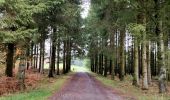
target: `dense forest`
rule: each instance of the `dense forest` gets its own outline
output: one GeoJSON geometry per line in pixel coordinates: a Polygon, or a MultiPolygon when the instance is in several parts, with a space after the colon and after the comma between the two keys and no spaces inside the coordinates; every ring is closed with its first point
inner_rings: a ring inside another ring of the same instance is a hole
{"type": "Polygon", "coordinates": [[[47,0],[0,0],[0,72],[0,76],[11,77],[17,77],[17,87],[21,90],[26,90],[25,81],[26,76],[28,70],[36,71],[37,73],[48,76],[48,78],[51,78],[65,74],[70,73],[73,58],[85,58],[90,60],[89,65],[90,70],[93,72],[108,78],[110,75],[112,80],[118,77],[121,82],[125,81],[127,76],[132,75],[133,79],[130,84],[147,91],[152,84],[152,82],[157,82],[157,86],[159,87],[159,93],[164,93],[168,92],[168,83],[170,80],[170,49],[169,45],[170,39],[170,0],[90,0],[47,0]],[[81,15],[83,10],[81,6],[83,2],[90,2],[90,9],[87,17],[83,18],[81,15]],[[46,68],[46,62],[48,62],[48,68],[46,68]],[[15,72],[17,68],[17,73],[15,72]]]}
{"type": "Polygon", "coordinates": [[[102,1],[100,0],[92,0],[92,7],[88,18],[86,22],[88,38],[89,54],[91,61],[91,70],[106,77],[108,74],[111,75],[113,80],[115,76],[119,76],[120,80],[124,82],[124,77],[129,74],[133,76],[133,80],[132,84],[138,87],[141,86],[145,90],[149,89],[149,85],[152,83],[152,79],[159,79],[159,92],[162,93],[167,91],[166,84],[166,80],[170,80],[169,51],[169,35],[170,30],[169,29],[170,21],[169,17],[170,15],[169,11],[170,1],[168,0],[107,0],[102,1]]]}
{"type": "Polygon", "coordinates": [[[55,72],[58,76],[62,72],[64,74],[70,72],[71,56],[71,52],[74,48],[75,53],[78,49],[81,52],[78,47],[80,44],[79,40],[81,40],[80,25],[81,25],[80,20],[81,19],[80,14],[81,9],[79,8],[80,2],[77,0],[47,0],[49,1],[43,0],[1,0],[0,8],[1,10],[1,16],[0,23],[1,27],[0,32],[0,39],[2,56],[4,56],[3,53],[4,51],[6,53],[5,60],[2,60],[1,63],[5,63],[6,65],[5,75],[8,77],[13,77],[13,70],[16,60],[20,58],[20,62],[18,68],[19,80],[20,88],[24,88],[24,80],[25,70],[30,68],[37,69],[39,73],[44,73],[44,60],[46,56],[45,51],[45,43],[47,39],[51,42],[47,44],[50,45],[50,56],[49,72],[48,77],[53,77],[55,72]],[[60,52],[64,53],[63,54],[63,71],[59,72],[59,64],[61,60],[59,56],[60,52]],[[57,59],[57,65],[56,62],[56,57],[57,59]],[[56,55],[57,52],[57,57],[56,55]]]}

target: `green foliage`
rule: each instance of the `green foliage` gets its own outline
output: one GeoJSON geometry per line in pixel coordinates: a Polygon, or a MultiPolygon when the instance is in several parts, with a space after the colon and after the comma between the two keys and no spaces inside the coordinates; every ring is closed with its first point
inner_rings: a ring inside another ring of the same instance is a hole
{"type": "Polygon", "coordinates": [[[139,38],[137,39],[142,39],[143,34],[146,32],[146,27],[144,25],[140,24],[133,23],[128,25],[128,29],[130,32],[130,34],[131,32],[133,36],[139,38]]]}
{"type": "Polygon", "coordinates": [[[31,39],[33,33],[37,32],[36,30],[34,21],[32,17],[33,13],[37,12],[31,9],[34,7],[30,5],[28,1],[29,0],[22,0],[24,1],[16,0],[4,0],[6,1],[1,4],[4,6],[1,6],[2,12],[2,18],[0,20],[0,27],[1,25],[0,34],[1,42],[6,43],[17,43],[21,41],[27,41],[31,39]]]}

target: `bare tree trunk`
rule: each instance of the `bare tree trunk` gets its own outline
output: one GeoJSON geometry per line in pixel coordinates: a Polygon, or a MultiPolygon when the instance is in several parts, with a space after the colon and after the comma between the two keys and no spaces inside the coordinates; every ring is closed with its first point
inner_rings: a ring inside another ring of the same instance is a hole
{"type": "Polygon", "coordinates": [[[61,74],[60,73],[59,69],[60,70],[59,68],[60,58],[60,41],[58,37],[57,51],[57,75],[61,74]]]}
{"type": "Polygon", "coordinates": [[[52,42],[52,46],[51,50],[52,48],[51,53],[51,58],[50,63],[51,61],[49,72],[48,77],[54,77],[54,75],[53,75],[55,72],[55,63],[56,59],[55,61],[56,55],[56,29],[55,27],[53,31],[52,42]]]}
{"type": "Polygon", "coordinates": [[[70,44],[69,39],[67,39],[66,44],[66,73],[70,72],[69,71],[70,66],[69,63],[70,59],[69,61],[69,52],[70,44]]]}
{"type": "Polygon", "coordinates": [[[34,57],[33,55],[34,61],[34,65],[33,67],[35,70],[36,66],[36,49],[37,47],[35,43],[34,46],[34,57]]]}
{"type": "Polygon", "coordinates": [[[134,70],[133,81],[133,85],[137,86],[138,88],[139,84],[139,65],[138,60],[139,62],[138,51],[138,42],[136,38],[134,40],[134,70]]]}
{"type": "Polygon", "coordinates": [[[166,82],[166,74],[165,61],[164,48],[163,33],[160,33],[160,38],[158,48],[158,66],[160,66],[159,79],[159,92],[162,93],[166,92],[167,91],[166,82]]]}
{"type": "Polygon", "coordinates": [[[30,62],[30,66],[33,67],[33,43],[31,41],[31,52],[30,56],[31,56],[30,62]]]}
{"type": "Polygon", "coordinates": [[[95,57],[95,72],[98,73],[98,54],[96,52],[95,57]]]}
{"type": "Polygon", "coordinates": [[[148,76],[148,83],[150,86],[151,82],[151,52],[150,54],[151,49],[150,45],[150,41],[148,41],[147,44],[147,64],[148,70],[147,68],[148,76]]]}
{"type": "Polygon", "coordinates": [[[107,65],[108,60],[107,56],[104,56],[105,61],[104,62],[104,76],[107,77],[108,65],[108,63],[107,65]]]}
{"type": "Polygon", "coordinates": [[[144,33],[143,36],[143,42],[142,55],[142,72],[143,76],[142,81],[142,89],[147,90],[149,88],[148,83],[148,79],[147,68],[148,70],[147,65],[146,52],[146,33],[144,33]]]}
{"type": "Polygon", "coordinates": [[[119,76],[121,81],[125,80],[124,79],[125,71],[125,61],[124,48],[125,32],[125,29],[122,29],[120,32],[120,76],[119,76]]]}
{"type": "Polygon", "coordinates": [[[65,55],[66,51],[66,41],[64,39],[64,45],[63,50],[64,48],[63,53],[63,74],[67,73],[66,72],[66,53],[65,55]]]}
{"type": "Polygon", "coordinates": [[[30,46],[27,47],[26,56],[27,57],[26,59],[27,65],[26,63],[27,69],[28,70],[30,66],[30,46]]]}
{"type": "Polygon", "coordinates": [[[99,74],[103,73],[102,72],[101,68],[102,70],[102,62],[101,64],[102,60],[102,54],[99,54],[99,74]]]}
{"type": "Polygon", "coordinates": [[[41,66],[40,73],[42,73],[43,75],[44,71],[44,63],[45,57],[44,59],[45,47],[45,40],[44,38],[42,45],[42,53],[41,57],[42,55],[41,60],[41,66]]]}
{"type": "MultiPolygon", "coordinates": [[[[39,68],[38,69],[39,73],[40,73],[42,66],[42,58],[43,46],[43,41],[41,39],[40,43],[40,47],[39,52],[40,50],[39,63],[39,68]]],[[[42,37],[41,36],[41,38],[42,38],[42,37]]]]}
{"type": "Polygon", "coordinates": [[[116,63],[115,56],[116,56],[115,49],[115,31],[114,29],[110,37],[110,45],[112,50],[111,63],[110,61],[111,65],[111,71],[112,69],[111,73],[111,77],[114,81],[115,73],[115,61],[116,63]]]}
{"type": "Polygon", "coordinates": [[[8,48],[6,62],[6,68],[5,73],[7,76],[8,77],[13,77],[13,64],[14,58],[13,60],[14,54],[14,46],[16,46],[12,43],[8,43],[8,48]]]}
{"type": "Polygon", "coordinates": [[[25,49],[21,50],[20,55],[20,61],[18,71],[18,85],[19,89],[23,91],[26,87],[25,86],[25,70],[26,64],[25,60],[26,62],[25,55],[25,50],[23,50],[25,49]]]}
{"type": "Polygon", "coordinates": [[[166,92],[167,91],[166,82],[166,72],[165,61],[164,46],[164,41],[163,37],[164,37],[163,31],[163,27],[162,16],[161,17],[162,12],[160,12],[162,7],[162,0],[154,0],[155,4],[155,10],[156,14],[155,17],[156,21],[156,25],[155,32],[158,37],[159,37],[158,40],[159,38],[158,45],[158,56],[157,54],[158,59],[159,75],[159,92],[162,93],[166,92]]]}
{"type": "Polygon", "coordinates": [[[36,70],[38,67],[38,56],[40,55],[38,53],[39,47],[37,43],[36,48],[36,70]]]}

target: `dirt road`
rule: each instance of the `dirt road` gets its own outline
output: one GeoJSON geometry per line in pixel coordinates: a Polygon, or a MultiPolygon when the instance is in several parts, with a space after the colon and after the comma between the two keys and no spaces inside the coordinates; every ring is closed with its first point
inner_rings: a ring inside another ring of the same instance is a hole
{"type": "Polygon", "coordinates": [[[105,86],[100,82],[98,81],[93,77],[87,73],[79,72],[77,73],[76,73],[66,85],[58,92],[48,99],[51,100],[132,100],[132,98],[128,98],[119,94],[117,91],[105,86]]]}

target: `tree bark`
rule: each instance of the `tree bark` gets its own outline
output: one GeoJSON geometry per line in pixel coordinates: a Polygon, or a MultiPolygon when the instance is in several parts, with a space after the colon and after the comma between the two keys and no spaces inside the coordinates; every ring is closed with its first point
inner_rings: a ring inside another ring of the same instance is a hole
{"type": "MultiPolygon", "coordinates": [[[[42,56],[43,48],[42,50],[43,46],[42,39],[40,42],[40,47],[39,52],[40,50],[39,63],[39,68],[38,69],[39,73],[40,73],[42,66],[42,56]]],[[[41,38],[42,38],[42,37],[41,36],[41,38]]]]}
{"type": "Polygon", "coordinates": [[[122,29],[120,32],[120,76],[119,76],[121,81],[125,80],[124,79],[125,71],[125,61],[124,48],[125,32],[125,29],[122,29]]]}
{"type": "Polygon", "coordinates": [[[26,61],[25,56],[25,50],[23,50],[25,49],[21,50],[20,55],[20,61],[18,71],[18,86],[21,91],[22,91],[26,88],[25,85],[25,70],[26,64],[25,59],[26,61]]]}
{"type": "Polygon", "coordinates": [[[13,60],[14,52],[14,46],[16,46],[12,43],[8,43],[7,46],[8,44],[8,48],[6,62],[6,68],[5,73],[7,77],[13,77],[13,62],[14,58],[13,60]]]}
{"type": "Polygon", "coordinates": [[[164,48],[163,33],[160,33],[159,38],[160,38],[158,48],[158,66],[160,67],[159,74],[159,92],[162,93],[166,92],[167,91],[166,82],[166,74],[165,61],[164,48]]]}
{"type": "Polygon", "coordinates": [[[108,59],[106,55],[104,58],[105,58],[104,65],[104,76],[107,77],[108,66],[107,61],[108,63],[108,59]]]}
{"type": "Polygon", "coordinates": [[[51,62],[50,66],[49,73],[48,77],[54,77],[54,75],[53,75],[55,72],[55,63],[56,59],[55,61],[56,55],[56,29],[55,27],[53,31],[52,42],[52,46],[51,50],[52,48],[51,53],[51,58],[50,62],[51,62]]]}
{"type": "Polygon", "coordinates": [[[98,73],[98,54],[96,52],[95,57],[95,72],[98,73]]]}
{"type": "Polygon", "coordinates": [[[37,43],[36,47],[36,51],[35,60],[36,58],[35,65],[36,70],[38,67],[38,58],[39,54],[38,53],[39,47],[37,43]]]}
{"type": "Polygon", "coordinates": [[[158,59],[159,75],[159,92],[162,93],[163,93],[167,91],[166,82],[166,74],[165,61],[164,46],[164,42],[163,35],[164,37],[163,30],[163,24],[162,20],[161,11],[160,13],[162,6],[162,0],[154,0],[155,4],[155,14],[156,12],[155,16],[156,22],[155,32],[156,34],[159,38],[157,39],[159,39],[158,44],[158,53],[157,57],[158,55],[158,59]]]}
{"type": "Polygon", "coordinates": [[[146,51],[146,33],[144,33],[143,36],[143,42],[142,55],[142,72],[143,76],[142,81],[142,89],[147,90],[149,88],[148,83],[148,75],[147,71],[148,67],[147,69],[147,64],[146,51]]]}
{"type": "Polygon", "coordinates": [[[30,66],[33,67],[33,49],[34,51],[33,46],[34,48],[32,41],[31,43],[31,52],[30,56],[31,56],[30,62],[30,66]]]}
{"type": "Polygon", "coordinates": [[[66,72],[66,64],[65,66],[66,62],[66,53],[65,55],[66,51],[66,41],[64,39],[64,45],[63,50],[64,48],[63,53],[63,74],[67,73],[66,72]]]}
{"type": "Polygon", "coordinates": [[[60,73],[59,69],[60,70],[59,68],[60,58],[60,40],[58,38],[57,51],[57,75],[61,74],[60,73]]]}
{"type": "Polygon", "coordinates": [[[138,88],[139,84],[139,66],[138,59],[139,61],[138,52],[138,42],[136,38],[134,40],[134,70],[133,81],[133,85],[137,86],[138,88]]]}
{"type": "Polygon", "coordinates": [[[150,86],[151,82],[151,52],[150,54],[151,49],[150,45],[150,41],[148,41],[147,44],[147,64],[148,70],[147,68],[148,78],[148,83],[150,86]]]}
{"type": "Polygon", "coordinates": [[[26,59],[27,65],[26,63],[27,69],[28,70],[30,66],[30,46],[27,47],[26,56],[27,57],[26,59]]]}
{"type": "Polygon", "coordinates": [[[45,38],[42,43],[42,49],[41,62],[41,66],[40,73],[44,74],[42,73],[44,73],[44,63],[45,57],[44,59],[45,46],[45,38]]]}

